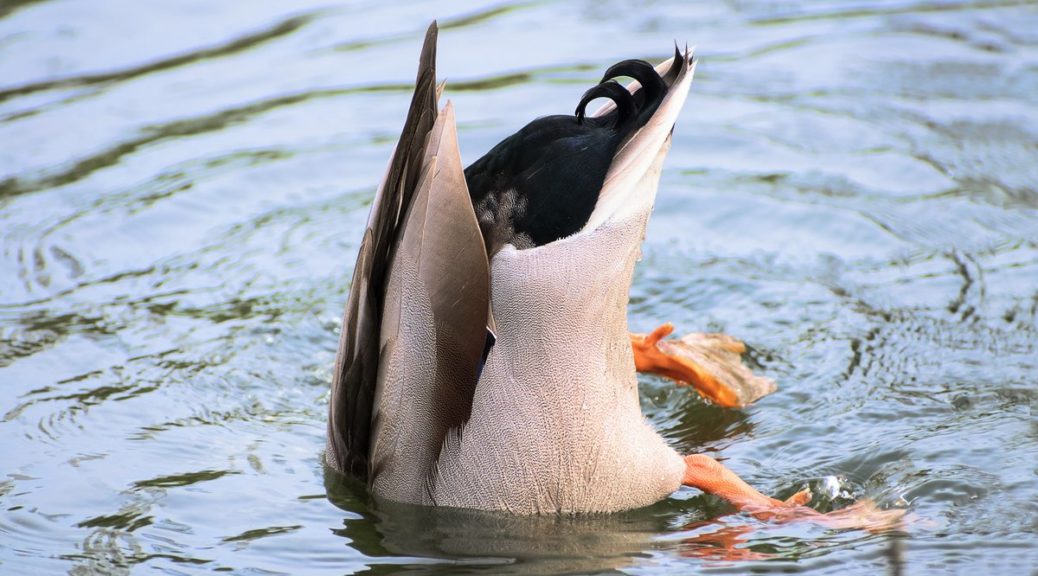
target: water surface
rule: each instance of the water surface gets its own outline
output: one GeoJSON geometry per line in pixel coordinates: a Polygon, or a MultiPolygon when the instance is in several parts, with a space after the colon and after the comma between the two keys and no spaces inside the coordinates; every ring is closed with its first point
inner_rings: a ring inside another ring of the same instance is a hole
{"type": "Polygon", "coordinates": [[[809,572],[825,574],[1033,573],[1038,565],[1038,138],[1038,11],[1032,3],[903,0],[876,2],[540,2],[473,5],[438,2],[81,2],[52,0],[0,4],[0,572],[7,574],[107,574],[576,573],[809,572]],[[786,496],[809,484],[826,510],[865,496],[918,518],[901,532],[884,534],[760,523],[688,488],[651,508],[607,517],[520,519],[462,511],[433,511],[372,501],[362,487],[326,476],[321,463],[326,405],[340,317],[367,209],[401,126],[424,28],[435,17],[442,25],[438,67],[456,107],[463,155],[468,162],[535,116],[568,112],[607,66],[623,58],[665,59],[675,42],[697,44],[700,66],[665,169],[629,308],[632,328],[644,331],[667,319],[685,331],[725,331],[748,341],[757,369],[780,382],[779,392],[743,411],[724,411],[652,377],[641,378],[644,412],[680,452],[709,451],[765,492],[786,496]]]}

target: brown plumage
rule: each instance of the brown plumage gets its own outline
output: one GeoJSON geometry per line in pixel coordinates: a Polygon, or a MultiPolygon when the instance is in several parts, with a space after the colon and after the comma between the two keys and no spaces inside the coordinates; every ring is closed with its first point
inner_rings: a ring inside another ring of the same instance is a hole
{"type": "MultiPolygon", "coordinates": [[[[657,67],[667,91],[641,127],[619,142],[588,220],[575,234],[534,247],[505,244],[489,259],[460,162],[452,105],[436,113],[435,57],[436,23],[426,35],[414,98],[384,182],[379,188],[358,258],[343,325],[329,411],[328,463],[335,469],[367,478],[375,495],[399,501],[529,513],[610,511],[651,504],[680,486],[685,463],[642,418],[626,321],[630,283],[674,122],[686,96],[694,67],[688,54],[679,54],[657,67]],[[496,320],[498,339],[482,365],[489,326],[496,320]]],[[[587,119],[605,124],[616,105],[607,105],[587,119]]]]}
{"type": "Polygon", "coordinates": [[[368,474],[372,409],[380,354],[378,343],[389,257],[398,235],[405,206],[409,206],[417,186],[425,153],[425,138],[437,118],[435,75],[436,41],[437,30],[434,23],[427,32],[421,55],[415,91],[399,142],[372,206],[355,267],[351,289],[345,312],[334,372],[328,424],[328,460],[334,468],[365,478],[368,474]]]}

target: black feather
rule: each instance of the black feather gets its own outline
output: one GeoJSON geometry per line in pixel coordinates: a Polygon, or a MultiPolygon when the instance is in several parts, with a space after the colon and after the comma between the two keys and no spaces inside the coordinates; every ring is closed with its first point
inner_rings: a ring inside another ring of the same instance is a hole
{"type": "Polygon", "coordinates": [[[619,144],[649,120],[667,93],[667,85],[651,65],[641,60],[625,60],[610,67],[600,83],[587,90],[579,101],[574,116],[556,115],[537,119],[501,142],[465,170],[466,180],[488,251],[491,255],[506,243],[525,248],[543,245],[578,232],[587,222],[597,202],[600,190],[619,144]],[[608,98],[614,102],[615,108],[601,117],[586,116],[587,105],[596,98],[608,98]],[[633,94],[611,78],[625,75],[639,81],[641,87],[633,94]]]}
{"type": "Polygon", "coordinates": [[[617,110],[617,115],[613,122],[613,130],[618,131],[623,131],[627,123],[634,119],[637,111],[634,99],[630,92],[615,81],[609,80],[601,83],[586,91],[578,104],[575,113],[578,125],[584,123],[587,104],[598,98],[609,98],[615,103],[617,110]]]}

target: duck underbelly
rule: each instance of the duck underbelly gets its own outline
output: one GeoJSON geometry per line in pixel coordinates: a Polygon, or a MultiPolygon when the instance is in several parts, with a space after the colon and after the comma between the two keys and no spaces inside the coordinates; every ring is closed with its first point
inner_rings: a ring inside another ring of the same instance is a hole
{"type": "Polygon", "coordinates": [[[484,399],[495,407],[474,417],[460,434],[447,438],[430,493],[435,505],[507,511],[519,514],[589,513],[618,511],[650,505],[666,497],[680,486],[685,466],[681,458],[642,417],[636,405],[632,408],[630,400],[610,395],[576,400],[575,405],[549,406],[540,399],[531,397],[529,402],[510,402],[507,395],[490,392],[484,399]]]}
{"type": "Polygon", "coordinates": [[[492,305],[498,337],[476,388],[470,421],[447,437],[430,482],[430,497],[436,505],[505,510],[523,514],[615,511],[650,505],[679,488],[685,464],[647,422],[640,411],[636,377],[626,320],[628,292],[645,220],[639,218],[604,225],[598,229],[531,250],[504,249],[492,260],[492,305]],[[587,258],[574,265],[573,253],[587,253],[587,258]],[[569,257],[559,258],[555,251],[565,252],[569,257]]]}

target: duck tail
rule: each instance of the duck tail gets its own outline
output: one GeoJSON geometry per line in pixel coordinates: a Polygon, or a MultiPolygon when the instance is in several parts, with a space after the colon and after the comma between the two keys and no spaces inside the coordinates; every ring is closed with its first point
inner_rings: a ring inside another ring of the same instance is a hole
{"type": "Polygon", "coordinates": [[[379,360],[379,337],[384,293],[391,250],[399,233],[405,212],[417,187],[427,138],[437,118],[436,51],[438,29],[435,20],[427,30],[421,54],[415,90],[402,132],[382,184],[376,194],[353,273],[353,278],[342,325],[329,405],[327,461],[334,469],[364,478],[368,473],[372,415],[379,360]]]}
{"type": "Polygon", "coordinates": [[[604,74],[600,83],[587,91],[578,105],[576,112],[577,120],[581,123],[585,122],[586,106],[592,99],[603,97],[612,99],[616,109],[594,120],[605,125],[612,125],[620,141],[646,124],[662,102],[668,91],[668,85],[651,64],[642,60],[630,59],[613,64],[604,74]],[[633,94],[614,79],[619,77],[631,77],[641,85],[633,94]]]}

